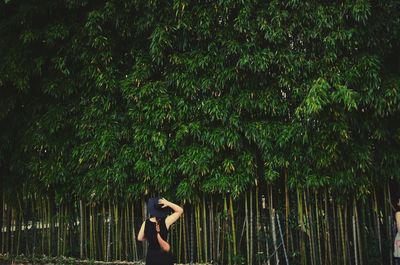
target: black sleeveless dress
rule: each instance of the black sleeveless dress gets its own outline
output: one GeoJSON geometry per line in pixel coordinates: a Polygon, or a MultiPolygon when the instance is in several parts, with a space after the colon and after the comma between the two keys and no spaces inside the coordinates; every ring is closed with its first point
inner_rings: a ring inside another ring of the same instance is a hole
{"type": "MultiPolygon", "coordinates": [[[[148,242],[148,249],[146,259],[146,265],[172,265],[174,262],[173,255],[169,252],[164,252],[162,251],[157,239],[156,223],[151,221],[147,218],[145,225],[145,229],[144,234],[148,242]]],[[[163,218],[159,221],[160,229],[160,234],[163,239],[167,241],[168,231],[165,224],[165,218],[163,218]]]]}

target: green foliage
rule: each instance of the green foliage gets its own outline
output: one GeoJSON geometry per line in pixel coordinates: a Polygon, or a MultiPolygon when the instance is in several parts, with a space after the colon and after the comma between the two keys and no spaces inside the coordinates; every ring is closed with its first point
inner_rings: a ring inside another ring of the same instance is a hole
{"type": "Polygon", "coordinates": [[[384,178],[399,178],[400,160],[399,154],[400,66],[399,58],[400,36],[399,8],[398,1],[360,1],[352,2],[316,1],[312,3],[305,1],[133,1],[54,1],[38,3],[34,1],[5,1],[1,3],[0,41],[0,120],[1,124],[0,169],[8,189],[21,190],[20,182],[26,191],[52,193],[60,200],[68,200],[83,196],[99,201],[111,198],[140,197],[144,194],[169,193],[181,199],[193,199],[201,193],[231,193],[236,197],[257,181],[276,182],[287,169],[291,187],[329,187],[340,195],[357,191],[361,196],[384,178]]]}

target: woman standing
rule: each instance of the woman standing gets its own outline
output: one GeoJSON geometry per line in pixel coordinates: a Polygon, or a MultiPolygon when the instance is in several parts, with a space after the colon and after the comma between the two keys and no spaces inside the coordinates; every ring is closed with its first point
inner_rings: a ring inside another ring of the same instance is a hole
{"type": "Polygon", "coordinates": [[[396,211],[395,214],[395,220],[397,232],[396,235],[394,242],[394,257],[395,265],[400,265],[400,198],[399,198],[395,206],[396,211]]]}
{"type": "Polygon", "coordinates": [[[148,202],[148,213],[150,214],[150,218],[146,219],[143,223],[138,234],[138,240],[141,241],[148,240],[148,249],[146,259],[146,265],[173,265],[173,256],[169,251],[170,247],[167,241],[168,231],[171,225],[176,222],[183,213],[183,209],[179,206],[162,198],[150,198],[148,202]],[[172,210],[174,212],[170,214],[172,210]]]}

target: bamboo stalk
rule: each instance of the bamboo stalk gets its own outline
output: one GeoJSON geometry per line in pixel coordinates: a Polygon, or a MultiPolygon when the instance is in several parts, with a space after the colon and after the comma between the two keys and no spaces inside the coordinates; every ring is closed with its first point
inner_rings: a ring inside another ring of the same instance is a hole
{"type": "Polygon", "coordinates": [[[205,198],[204,193],[202,197],[202,201],[203,219],[203,230],[204,248],[204,262],[207,262],[208,260],[208,246],[207,229],[207,224],[206,207],[205,198]]]}
{"type": "Polygon", "coordinates": [[[275,260],[276,264],[279,264],[279,256],[277,252],[278,250],[277,239],[277,235],[275,217],[275,210],[273,200],[273,193],[271,185],[269,185],[269,200],[270,218],[272,233],[273,244],[274,248],[275,255],[275,260]]]}
{"type": "Polygon", "coordinates": [[[111,260],[110,259],[111,253],[110,254],[111,248],[111,231],[112,213],[111,203],[109,200],[108,207],[108,215],[109,213],[108,222],[107,239],[107,243],[106,260],[107,262],[111,260]]]}
{"type": "Polygon", "coordinates": [[[120,209],[118,202],[115,204],[117,205],[118,213],[120,217],[119,224],[119,233],[117,234],[118,238],[118,250],[119,248],[118,256],[118,260],[122,260],[122,246],[123,248],[122,240],[123,222],[123,209],[120,209]]]}
{"type": "Polygon", "coordinates": [[[236,260],[237,254],[237,249],[236,234],[235,223],[234,216],[233,205],[232,196],[229,196],[230,202],[230,210],[231,220],[232,232],[232,236],[233,242],[232,240],[233,246],[233,255],[236,260]]]}
{"type": "MultiPolygon", "coordinates": [[[[223,215],[218,218],[222,221],[222,223],[221,228],[222,226],[221,233],[221,254],[220,258],[221,260],[221,264],[224,264],[224,260],[225,242],[226,224],[224,214],[223,212],[223,215]]],[[[223,205],[222,207],[224,207],[223,205]]]]}
{"type": "Polygon", "coordinates": [[[12,255],[14,255],[14,241],[15,233],[12,228],[13,227],[15,227],[15,210],[13,206],[11,209],[10,226],[10,242],[9,253],[12,255]]]}
{"type": "Polygon", "coordinates": [[[129,208],[127,204],[125,203],[123,208],[124,210],[124,234],[123,232],[125,244],[124,255],[124,260],[128,260],[128,245],[130,241],[130,239],[128,235],[130,234],[128,231],[128,220],[129,222],[128,215],[128,208],[129,208]]]}
{"type": "Polygon", "coordinates": [[[286,242],[287,250],[290,254],[290,249],[289,241],[292,242],[293,242],[293,240],[289,240],[289,224],[288,219],[289,221],[290,203],[289,199],[288,184],[288,169],[286,168],[284,169],[285,183],[285,224],[286,242]]]}
{"type": "Polygon", "coordinates": [[[81,199],[80,201],[80,205],[79,203],[80,207],[80,258],[83,259],[83,235],[84,231],[83,216],[83,204],[81,199]]]}
{"type": "Polygon", "coordinates": [[[215,243],[215,235],[214,230],[215,232],[214,219],[214,203],[212,195],[211,197],[211,201],[210,218],[210,260],[213,261],[217,255],[214,241],[215,243]]]}
{"type": "Polygon", "coordinates": [[[89,207],[89,258],[91,259],[95,259],[94,254],[94,246],[93,231],[93,227],[92,222],[93,224],[92,204],[90,204],[89,207]]]}
{"type": "Polygon", "coordinates": [[[225,232],[227,236],[228,241],[227,244],[228,260],[228,264],[231,265],[232,263],[232,259],[231,261],[232,256],[231,253],[231,249],[230,238],[228,229],[228,217],[227,200],[226,195],[224,195],[224,228],[225,226],[227,231],[225,232]]]}
{"type": "Polygon", "coordinates": [[[253,247],[253,241],[254,243],[253,236],[253,201],[253,193],[251,188],[250,191],[250,197],[249,201],[250,211],[250,265],[252,265],[254,260],[253,257],[253,252],[254,254],[253,247]]]}
{"type": "Polygon", "coordinates": [[[349,261],[350,263],[351,261],[351,253],[350,244],[349,233],[350,233],[348,230],[349,225],[348,223],[349,219],[351,223],[351,221],[349,217],[348,203],[346,200],[345,204],[344,213],[344,225],[345,233],[344,231],[346,245],[346,249],[347,251],[346,255],[349,261]]]}
{"type": "Polygon", "coordinates": [[[304,239],[304,234],[305,228],[303,216],[302,195],[301,197],[300,192],[298,188],[297,187],[297,192],[298,212],[299,224],[300,228],[299,232],[300,252],[301,264],[304,265],[306,264],[306,249],[304,239]]]}
{"type": "Polygon", "coordinates": [[[311,262],[312,265],[316,265],[316,258],[314,236],[314,232],[313,217],[311,203],[309,199],[309,189],[307,189],[307,190],[304,194],[304,202],[305,214],[307,222],[307,233],[309,238],[311,262]]]}
{"type": "Polygon", "coordinates": [[[194,233],[193,229],[194,223],[194,208],[193,206],[191,210],[190,227],[190,262],[193,263],[194,261],[194,233]]]}
{"type": "Polygon", "coordinates": [[[41,243],[41,254],[44,255],[45,236],[44,229],[45,229],[44,227],[45,213],[43,205],[44,204],[43,199],[44,198],[40,197],[38,207],[38,212],[40,217],[40,221],[41,243]]]}
{"type": "Polygon", "coordinates": [[[331,255],[332,251],[331,246],[330,229],[329,220],[329,216],[328,199],[329,201],[328,192],[326,188],[325,187],[324,194],[324,231],[325,229],[324,237],[325,235],[324,244],[325,254],[325,258],[324,260],[325,264],[330,265],[332,264],[331,255]]]}
{"type": "Polygon", "coordinates": [[[340,231],[339,228],[338,215],[337,206],[333,200],[332,205],[332,211],[333,229],[333,236],[335,244],[335,253],[336,257],[341,257],[341,252],[340,237],[338,232],[340,231]]]}
{"type": "MultiPolygon", "coordinates": [[[[16,255],[18,256],[19,255],[20,247],[21,236],[21,232],[23,225],[23,210],[21,204],[20,196],[17,193],[18,209],[18,220],[16,228],[18,230],[17,239],[16,255]]],[[[0,225],[0,234],[1,232],[2,227],[0,225]]]]}
{"type": "Polygon", "coordinates": [[[98,240],[97,229],[97,217],[96,213],[97,209],[95,202],[92,206],[91,204],[92,217],[92,221],[93,245],[93,259],[96,260],[98,259],[97,254],[97,245],[98,240]]]}
{"type": "Polygon", "coordinates": [[[3,224],[5,224],[6,223],[5,218],[6,214],[7,206],[6,206],[5,193],[3,190],[3,188],[1,188],[2,192],[2,203],[1,213],[2,213],[0,222],[1,240],[1,253],[5,253],[5,237],[6,231],[3,232],[3,224]]]}
{"type": "Polygon", "coordinates": [[[183,228],[183,244],[184,262],[186,263],[188,262],[187,251],[188,250],[187,247],[188,242],[187,241],[187,234],[186,232],[188,228],[188,223],[187,219],[189,219],[185,217],[185,215],[181,217],[184,219],[182,219],[184,227],[183,228]]]}
{"type": "Polygon", "coordinates": [[[60,210],[58,207],[57,216],[57,255],[59,258],[60,254],[60,240],[61,236],[60,231],[60,210]]]}
{"type": "Polygon", "coordinates": [[[184,216],[182,216],[178,224],[179,226],[179,233],[178,246],[177,259],[178,263],[179,263],[183,262],[181,260],[183,248],[183,232],[184,216]]]}
{"type": "MultiPolygon", "coordinates": [[[[259,189],[257,181],[256,183],[256,196],[255,194],[256,202],[256,227],[257,249],[257,253],[261,253],[261,247],[260,243],[259,236],[261,232],[260,218],[259,201],[259,189]]],[[[261,263],[261,259],[259,257],[258,260],[258,265],[262,264],[261,263]]],[[[240,246],[239,247],[240,249],[240,246]]]]}
{"type": "Polygon", "coordinates": [[[195,222],[194,220],[195,231],[196,245],[196,256],[197,260],[200,260],[200,255],[199,257],[200,252],[199,247],[200,249],[199,243],[200,245],[198,233],[199,232],[197,219],[198,215],[197,217],[197,209],[198,209],[197,205],[194,205],[194,218],[195,222]]]}
{"type": "Polygon", "coordinates": [[[4,236],[3,227],[5,212],[5,193],[2,186],[0,189],[1,193],[2,193],[0,197],[1,197],[0,212],[1,213],[0,220],[0,247],[1,253],[4,253],[4,236]]]}
{"type": "Polygon", "coordinates": [[[64,205],[63,220],[63,244],[62,255],[65,256],[67,244],[68,230],[68,205],[66,204],[64,205]]]}
{"type": "Polygon", "coordinates": [[[103,257],[102,255],[102,260],[106,261],[107,259],[107,234],[106,230],[107,224],[107,219],[105,207],[104,200],[102,203],[102,251],[103,257]]]}
{"type": "Polygon", "coordinates": [[[115,250],[114,248],[115,257],[113,257],[117,260],[119,260],[119,243],[120,243],[118,235],[119,235],[119,216],[118,209],[118,205],[114,200],[113,208],[114,206],[114,220],[115,218],[114,227],[115,231],[114,232],[114,237],[112,238],[115,238],[114,242],[115,250]]]}
{"type": "Polygon", "coordinates": [[[361,242],[360,229],[358,213],[357,204],[355,200],[354,209],[355,221],[356,225],[357,241],[359,257],[360,264],[364,264],[363,261],[362,240],[361,242]]]}
{"type": "Polygon", "coordinates": [[[378,209],[377,198],[376,189],[374,189],[373,196],[373,204],[376,221],[376,230],[378,241],[380,254],[382,254],[382,245],[381,232],[379,216],[378,209]]]}
{"type": "Polygon", "coordinates": [[[320,235],[321,228],[320,225],[320,221],[319,214],[320,216],[319,199],[319,195],[317,190],[315,191],[314,192],[315,210],[316,216],[317,230],[316,232],[317,236],[318,254],[318,259],[317,264],[319,264],[323,263],[322,256],[321,240],[320,235]]]}
{"type": "MultiPolygon", "coordinates": [[[[29,237],[28,224],[28,220],[27,220],[24,215],[23,220],[24,218],[25,234],[25,251],[28,256],[30,255],[29,244],[29,237]]],[[[28,195],[23,204],[24,212],[28,212],[29,204],[29,197],[28,195]]]]}
{"type": "Polygon", "coordinates": [[[138,253],[136,241],[136,237],[135,222],[135,210],[133,202],[131,206],[132,220],[132,233],[133,237],[132,242],[132,253],[134,253],[134,259],[136,260],[140,259],[138,257],[138,253]]]}
{"type": "Polygon", "coordinates": [[[342,248],[341,253],[342,251],[343,263],[343,264],[347,264],[346,246],[345,237],[345,231],[343,219],[342,212],[342,204],[338,205],[339,218],[340,234],[342,248]]]}
{"type": "MultiPolygon", "coordinates": [[[[383,216],[386,217],[389,215],[390,209],[388,209],[388,207],[390,204],[390,200],[388,196],[388,193],[391,191],[388,191],[386,183],[386,180],[385,183],[382,187],[383,189],[383,201],[382,199],[383,207],[383,216]]],[[[382,223],[386,229],[386,235],[384,235],[388,238],[390,238],[390,229],[388,221],[389,221],[389,218],[385,218],[385,222],[382,222],[382,223]]]]}
{"type": "Polygon", "coordinates": [[[50,227],[48,220],[49,213],[47,205],[47,198],[45,197],[42,198],[43,204],[43,214],[44,212],[43,220],[43,224],[45,227],[42,232],[43,233],[44,243],[43,241],[44,247],[43,254],[45,254],[49,255],[48,250],[48,241],[50,240],[48,236],[48,231],[50,227]]]}
{"type": "Polygon", "coordinates": [[[264,234],[265,238],[265,245],[267,261],[267,265],[270,265],[269,245],[267,231],[267,221],[266,210],[267,212],[266,201],[264,194],[262,197],[262,206],[265,223],[263,225],[264,234]]]}
{"type": "Polygon", "coordinates": [[[48,240],[48,245],[47,243],[48,251],[48,255],[51,256],[52,256],[52,250],[51,246],[52,238],[52,213],[51,209],[50,198],[48,197],[46,197],[47,201],[48,217],[47,215],[48,229],[48,236],[47,234],[48,240]]]}
{"type": "Polygon", "coordinates": [[[202,261],[202,248],[201,231],[200,212],[200,206],[198,203],[195,208],[195,214],[196,232],[197,250],[197,261],[203,262],[202,261]]]}
{"type": "Polygon", "coordinates": [[[250,257],[251,259],[250,250],[250,236],[249,229],[248,206],[248,195],[246,191],[245,198],[245,215],[246,233],[246,242],[247,264],[250,264],[250,257]]]}
{"type": "Polygon", "coordinates": [[[358,265],[358,250],[357,242],[356,226],[355,213],[356,211],[355,200],[353,197],[353,210],[352,221],[353,239],[354,253],[355,265],[358,265]]]}

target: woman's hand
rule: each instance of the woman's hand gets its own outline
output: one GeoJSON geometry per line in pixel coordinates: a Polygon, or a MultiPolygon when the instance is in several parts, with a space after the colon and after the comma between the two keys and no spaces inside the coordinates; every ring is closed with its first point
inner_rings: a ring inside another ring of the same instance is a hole
{"type": "Polygon", "coordinates": [[[171,203],[167,200],[164,198],[160,199],[159,200],[159,204],[163,205],[162,206],[162,208],[169,207],[171,203]]]}
{"type": "Polygon", "coordinates": [[[183,208],[178,205],[174,204],[175,203],[170,202],[164,198],[160,199],[159,200],[159,204],[160,204],[162,208],[169,207],[174,211],[172,214],[166,217],[165,222],[167,230],[168,230],[171,225],[176,222],[183,213],[183,208]]]}

